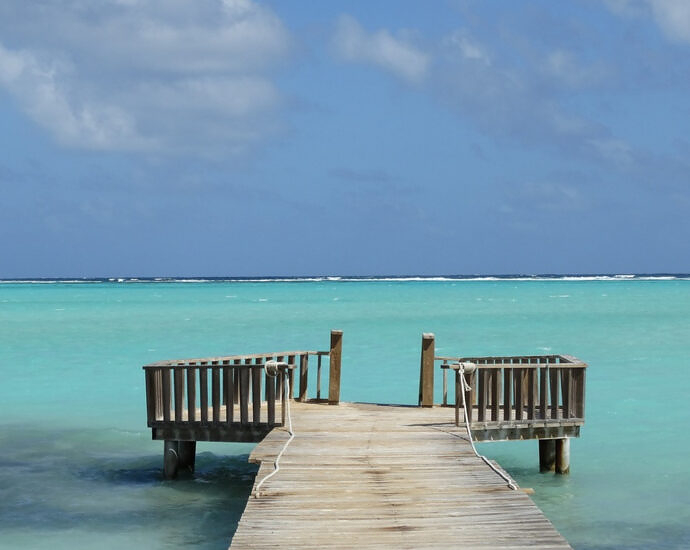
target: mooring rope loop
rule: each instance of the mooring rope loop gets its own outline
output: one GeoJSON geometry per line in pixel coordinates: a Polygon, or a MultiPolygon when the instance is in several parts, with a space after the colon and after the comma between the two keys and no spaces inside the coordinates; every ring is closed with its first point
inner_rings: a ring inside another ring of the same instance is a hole
{"type": "MultiPolygon", "coordinates": [[[[285,451],[295,436],[292,426],[290,403],[291,395],[289,377],[285,375],[285,393],[287,394],[285,399],[288,424],[287,430],[290,436],[284,445],[274,461],[274,470],[260,481],[254,492],[254,497],[259,499],[260,495],[259,490],[263,484],[280,471],[279,461],[285,451]]],[[[287,363],[281,363],[274,361],[268,361],[265,366],[267,375],[275,378],[278,374],[279,368],[288,366],[287,363]]]]}
{"type": "Polygon", "coordinates": [[[513,490],[518,490],[512,479],[507,476],[492,464],[487,457],[478,453],[474,443],[471,431],[465,396],[466,392],[471,390],[471,388],[467,382],[464,375],[465,370],[465,366],[476,368],[476,366],[472,363],[458,363],[461,380],[462,390],[461,392],[462,396],[463,408],[465,423],[469,441],[473,451],[476,456],[481,459],[496,473],[507,482],[508,487],[513,490]]]}

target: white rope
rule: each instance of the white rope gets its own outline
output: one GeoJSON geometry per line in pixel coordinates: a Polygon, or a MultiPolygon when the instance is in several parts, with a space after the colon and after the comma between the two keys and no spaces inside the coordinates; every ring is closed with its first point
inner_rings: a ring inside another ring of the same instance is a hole
{"type": "Polygon", "coordinates": [[[285,400],[287,409],[288,426],[287,430],[290,436],[277,456],[274,462],[274,470],[260,481],[255,490],[254,494],[255,498],[259,498],[260,494],[259,490],[265,482],[276,474],[277,474],[280,469],[279,463],[280,459],[290,443],[294,439],[295,435],[292,426],[290,403],[291,396],[290,389],[289,377],[285,376],[286,393],[287,395],[285,400]]]}
{"type": "Polygon", "coordinates": [[[507,482],[508,487],[513,490],[517,490],[516,486],[511,479],[492,464],[484,455],[480,455],[476,449],[472,436],[466,402],[465,392],[470,390],[471,388],[467,383],[464,376],[464,369],[465,365],[463,363],[459,363],[459,369],[462,386],[462,390],[461,392],[462,396],[463,408],[466,428],[470,444],[475,455],[482,460],[496,473],[507,482]]]}

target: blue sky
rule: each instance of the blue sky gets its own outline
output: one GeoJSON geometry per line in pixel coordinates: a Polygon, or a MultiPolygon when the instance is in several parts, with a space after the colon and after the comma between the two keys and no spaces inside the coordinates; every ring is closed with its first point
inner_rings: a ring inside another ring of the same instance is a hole
{"type": "Polygon", "coordinates": [[[690,272],[690,3],[685,0],[473,1],[357,1],[142,0],[16,0],[0,4],[0,277],[186,276],[448,274],[690,272]]]}

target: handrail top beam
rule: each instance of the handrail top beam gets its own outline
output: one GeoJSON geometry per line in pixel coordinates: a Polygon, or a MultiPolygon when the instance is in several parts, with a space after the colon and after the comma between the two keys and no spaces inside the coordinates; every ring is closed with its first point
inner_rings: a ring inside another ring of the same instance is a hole
{"type": "MultiPolygon", "coordinates": [[[[189,366],[193,367],[204,366],[241,366],[230,363],[238,360],[242,361],[277,357],[281,357],[309,355],[329,355],[331,352],[303,350],[294,350],[292,351],[283,351],[254,354],[246,354],[227,356],[165,360],[152,363],[143,366],[144,369],[149,368],[172,367],[184,367],[189,366]]],[[[245,365],[243,366],[258,366],[256,365],[245,365]]]]}
{"type": "Polygon", "coordinates": [[[434,357],[434,361],[443,361],[441,368],[448,368],[447,363],[454,362],[452,363],[469,362],[476,363],[478,368],[539,368],[547,366],[557,368],[573,367],[582,368],[587,367],[587,364],[573,356],[569,355],[551,355],[528,355],[506,356],[471,357],[443,356],[438,356],[434,357]],[[529,360],[531,363],[520,363],[521,360],[529,360]],[[542,359],[546,359],[545,363],[537,362],[542,359]]]}

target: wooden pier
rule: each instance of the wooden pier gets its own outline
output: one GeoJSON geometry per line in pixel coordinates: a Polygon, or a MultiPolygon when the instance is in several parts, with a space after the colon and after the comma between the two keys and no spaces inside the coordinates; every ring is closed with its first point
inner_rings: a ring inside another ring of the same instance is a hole
{"type": "Polygon", "coordinates": [[[522,490],[512,490],[506,481],[475,454],[466,431],[459,393],[466,390],[467,417],[478,440],[517,439],[540,439],[540,468],[567,473],[568,438],[577,436],[584,421],[585,364],[570,356],[489,358],[435,357],[433,335],[423,335],[420,371],[420,406],[339,403],[342,332],[333,330],[329,352],[300,351],[163,362],[146,366],[148,418],[154,439],[165,439],[165,474],[173,478],[179,468],[192,468],[196,440],[235,441],[260,441],[249,460],[260,465],[251,496],[229,548],[443,548],[570,548],[563,538],[522,490]],[[316,395],[309,398],[309,357],[318,358],[316,395]],[[329,399],[321,398],[321,359],[328,361],[329,399]],[[443,378],[443,402],[434,404],[434,378],[443,378]],[[455,402],[449,402],[447,373],[455,373],[455,402]],[[286,448],[289,420],[296,436],[286,448]],[[277,456],[281,453],[278,473],[271,477],[277,456]],[[461,376],[470,382],[470,389],[462,385],[461,376]]]}

